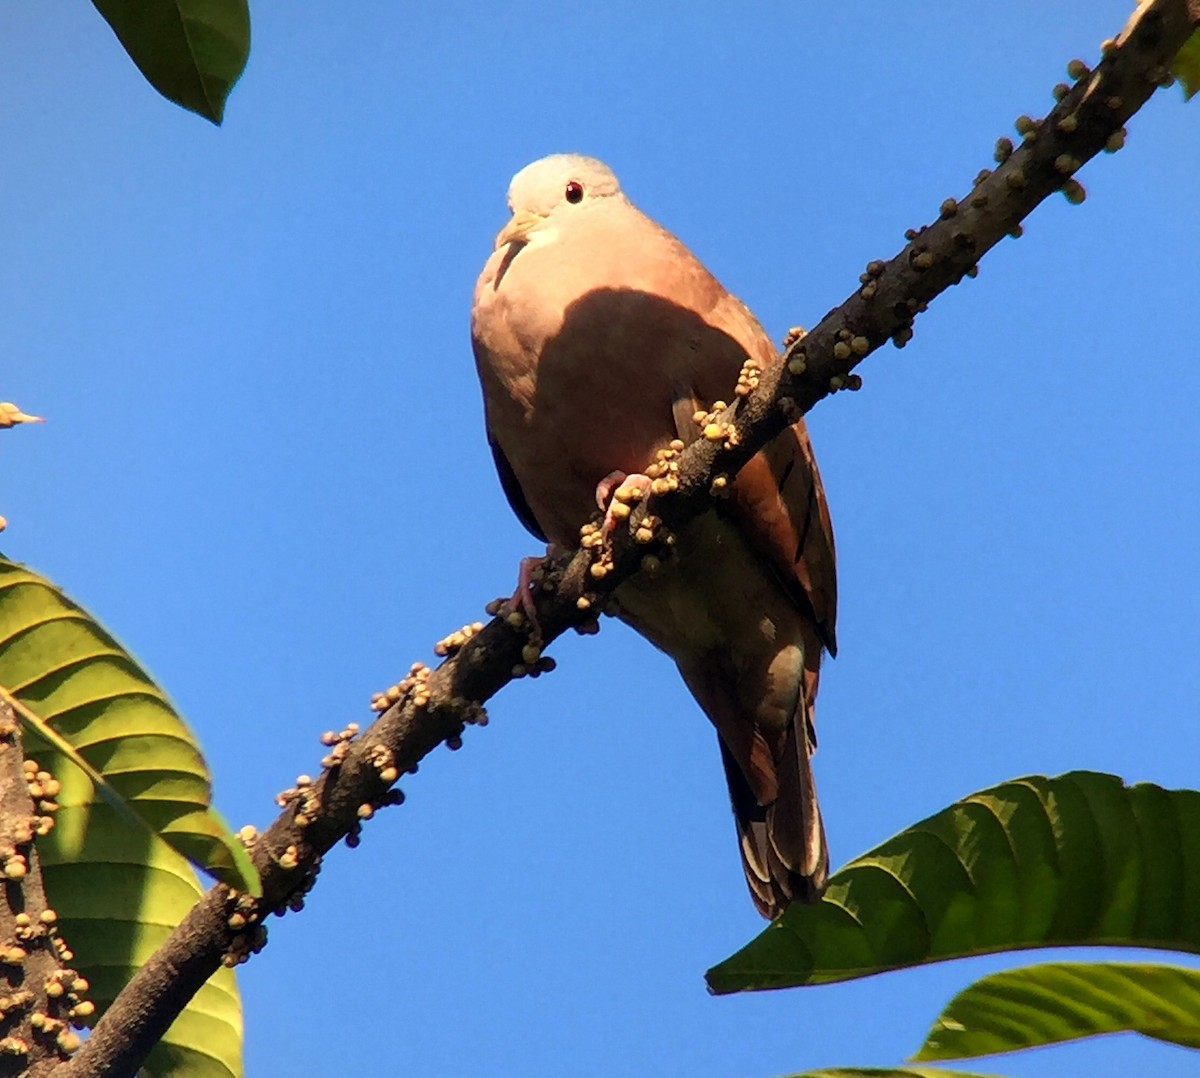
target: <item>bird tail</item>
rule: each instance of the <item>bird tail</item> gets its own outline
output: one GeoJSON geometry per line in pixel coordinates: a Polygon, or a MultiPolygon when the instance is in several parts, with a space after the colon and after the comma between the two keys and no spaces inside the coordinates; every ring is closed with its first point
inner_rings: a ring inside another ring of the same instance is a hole
{"type": "Polygon", "coordinates": [[[747,716],[728,677],[723,676],[719,663],[679,663],[685,682],[716,727],[737,830],[744,871],[754,904],[765,918],[774,919],[794,901],[818,902],[828,881],[829,857],[811,764],[816,745],[812,715],[818,673],[815,667],[803,670],[792,716],[781,728],[772,729],[747,716]]]}
{"type": "Polygon", "coordinates": [[[739,848],[747,883],[756,907],[765,918],[774,919],[794,901],[813,903],[820,899],[828,880],[829,856],[811,765],[811,755],[815,746],[804,706],[781,738],[780,752],[775,757],[778,788],[775,800],[763,805],[755,795],[743,771],[723,740],[719,738],[739,842],[739,848]]]}

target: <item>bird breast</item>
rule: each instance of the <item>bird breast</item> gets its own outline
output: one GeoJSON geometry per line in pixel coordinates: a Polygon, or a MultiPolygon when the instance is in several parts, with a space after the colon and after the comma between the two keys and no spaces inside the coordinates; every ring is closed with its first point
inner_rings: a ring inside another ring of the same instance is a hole
{"type": "MultiPolygon", "coordinates": [[[[696,394],[697,373],[716,359],[722,377],[710,379],[713,394],[730,393],[746,353],[740,346],[705,323],[695,308],[672,301],[689,267],[668,242],[634,252],[588,247],[582,235],[579,242],[532,243],[520,249],[501,248],[490,258],[476,289],[473,336],[491,432],[511,465],[534,516],[552,542],[577,547],[579,528],[595,513],[595,486],[612,471],[640,472],[676,435],[672,405],[677,394],[696,394]]],[[[708,274],[700,269],[703,276],[688,289],[702,300],[708,274]]]]}

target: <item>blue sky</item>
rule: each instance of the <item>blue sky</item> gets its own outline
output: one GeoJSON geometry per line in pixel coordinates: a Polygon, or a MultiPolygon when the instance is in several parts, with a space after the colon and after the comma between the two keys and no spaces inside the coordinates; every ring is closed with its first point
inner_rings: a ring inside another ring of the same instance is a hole
{"type": "MultiPolygon", "coordinates": [[[[1126,0],[1001,5],[712,3],[301,5],[257,2],[252,60],[218,130],[157,97],[88,4],[5,5],[1,11],[0,395],[50,419],[0,443],[3,550],[43,570],[109,624],[172,693],[207,748],[221,809],[234,824],[271,820],[274,793],[317,766],[321,730],[368,717],[367,699],[513,583],[518,558],[537,549],[507,510],[487,453],[467,329],[471,289],[505,215],[504,190],[516,169],[547,152],[578,149],[607,159],[636,203],[681,236],[778,338],[790,324],[813,324],[949,195],[961,196],[1018,114],[1044,112],[1071,56],[1091,59],[1129,13],[1126,0]]],[[[841,571],[840,656],[822,679],[818,780],[836,864],[966,793],[1020,774],[1091,768],[1174,787],[1198,785],[1198,549],[1194,258],[1200,242],[1198,113],[1164,91],[1133,120],[1126,150],[1085,167],[1083,207],[1055,198],[918,322],[912,344],[869,357],[863,391],[823,402],[809,418],[834,517],[841,571]]],[[[760,930],[741,876],[714,735],[666,659],[621,626],[608,622],[599,636],[556,644],[557,673],[507,688],[458,755],[440,751],[405,786],[410,800],[369,824],[360,850],[332,853],[304,914],[271,924],[271,945],[243,971],[249,1075],[405,1074],[770,1076],[822,1065],[899,1063],[956,988],[1006,960],[976,960],[822,989],[710,999],[701,973],[760,930]]],[[[1195,1073],[1194,1056],[1128,1037],[980,1064],[1019,1077],[1195,1073]]]]}

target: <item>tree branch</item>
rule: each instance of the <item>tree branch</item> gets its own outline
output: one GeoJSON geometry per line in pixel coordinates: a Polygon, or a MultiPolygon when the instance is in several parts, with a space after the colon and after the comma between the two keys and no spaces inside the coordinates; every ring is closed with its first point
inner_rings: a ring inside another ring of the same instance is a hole
{"type": "Polygon", "coordinates": [[[67,965],[73,956],[57,930],[55,912],[48,907],[35,837],[48,831],[56,808],[57,782],[24,756],[20,723],[9,702],[0,694],[0,859],[3,871],[0,884],[0,1010],[0,1075],[46,1076],[81,1043],[73,1027],[92,1013],[93,1005],[82,998],[88,983],[67,965]]]}
{"type": "Polygon", "coordinates": [[[414,773],[420,760],[443,741],[456,748],[465,726],[486,721],[481,705],[511,680],[550,668],[540,649],[570,628],[588,632],[616,587],[645,565],[646,555],[669,556],[670,534],[650,526],[637,531],[655,517],[674,530],[709,506],[715,479],[733,475],[758,449],[832,391],[856,388],[855,366],[889,338],[900,347],[911,337],[913,321],[937,295],[974,272],[979,258],[1006,235],[1019,233],[1020,222],[1046,197],[1061,189],[1072,202],[1084,196],[1073,174],[1103,149],[1119,149],[1125,122],[1168,77],[1168,64],[1200,22],[1200,0],[1151,0],[1139,8],[1094,72],[1072,61],[1073,85],[1056,88],[1061,100],[1043,121],[1018,120],[1024,141],[1015,148],[1004,138],[997,145],[998,168],[983,171],[962,200],[946,199],[935,223],[907,234],[910,242],[891,260],[870,263],[856,291],[786,352],[785,361],[749,378],[755,386],[677,458],[677,488],[640,504],[609,547],[597,546],[545,561],[535,595],[536,625],[516,613],[467,630],[443,642],[450,655],[435,671],[419,665],[386,696],[387,711],[362,734],[329,736],[331,751],[317,780],[285,793],[286,809],[250,850],[263,879],[264,895],[258,903],[216,886],[205,896],[114,1001],[79,1053],[55,1072],[65,1078],[132,1073],[193,994],[223,961],[232,965],[262,945],[261,918],[295,907],[316,876],[322,855],[344,837],[354,842],[361,824],[377,807],[400,800],[392,786],[399,774],[414,773]]]}

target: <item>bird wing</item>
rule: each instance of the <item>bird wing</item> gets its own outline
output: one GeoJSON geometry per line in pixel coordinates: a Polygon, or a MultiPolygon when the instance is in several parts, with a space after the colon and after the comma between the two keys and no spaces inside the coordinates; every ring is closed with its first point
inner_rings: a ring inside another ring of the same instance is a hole
{"type": "Polygon", "coordinates": [[[488,441],[502,489],[514,513],[522,525],[537,538],[544,542],[548,541],[529,505],[516,474],[503,450],[493,436],[489,426],[487,433],[488,441]]]}
{"type": "MultiPolygon", "coordinates": [[[[743,466],[732,485],[729,507],[744,534],[797,602],[811,612],[822,646],[836,656],[836,563],[832,525],[826,497],[805,423],[801,418],[743,466]]],[[[762,369],[781,360],[765,331],[744,304],[722,289],[706,320],[719,331],[738,342],[744,355],[762,369]]],[[[696,356],[692,385],[697,404],[711,405],[715,399],[730,400],[738,372],[731,371],[727,355],[696,356]]],[[[681,429],[680,437],[689,442],[698,434],[694,424],[681,429]]]]}

